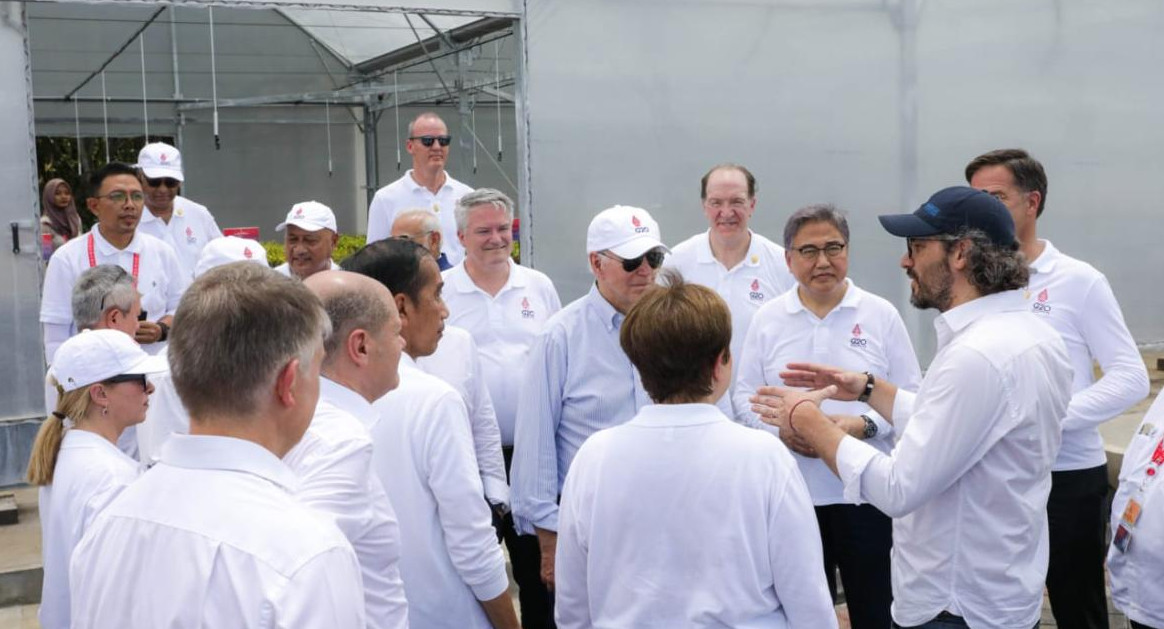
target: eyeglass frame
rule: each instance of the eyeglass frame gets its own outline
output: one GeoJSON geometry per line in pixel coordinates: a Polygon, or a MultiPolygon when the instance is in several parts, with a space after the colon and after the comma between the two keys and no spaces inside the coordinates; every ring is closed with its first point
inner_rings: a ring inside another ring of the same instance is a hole
{"type": "Polygon", "coordinates": [[[127,200],[131,201],[136,205],[143,205],[145,200],[145,196],[144,192],[138,191],[132,193],[121,190],[116,190],[104,195],[91,195],[91,198],[96,198],[98,199],[107,198],[112,202],[116,204],[124,204],[127,200]],[[118,195],[126,197],[119,201],[114,196],[118,195]]]}
{"type": "Polygon", "coordinates": [[[818,259],[822,252],[829,259],[834,259],[846,252],[848,245],[846,242],[833,241],[826,243],[824,247],[818,247],[814,245],[806,245],[792,249],[802,260],[809,261],[814,261],[818,259]],[[828,252],[832,249],[833,253],[828,252]],[[810,251],[811,255],[806,252],[810,251]]]}
{"type": "Polygon", "coordinates": [[[119,374],[103,380],[102,383],[109,384],[116,384],[130,382],[134,382],[139,383],[142,387],[144,389],[148,387],[148,380],[146,374],[119,374]]]}
{"type": "Polygon", "coordinates": [[[428,148],[432,147],[434,142],[439,143],[441,147],[448,147],[451,143],[452,137],[450,133],[445,135],[433,135],[411,136],[407,140],[414,141],[419,141],[424,147],[428,148]]]}
{"type": "Polygon", "coordinates": [[[638,270],[642,265],[645,260],[650,268],[656,270],[661,267],[666,255],[664,251],[658,248],[652,248],[643,254],[635,258],[626,259],[618,256],[606,250],[597,252],[598,254],[621,263],[624,272],[628,273],[632,273],[638,270]],[[652,260],[657,261],[652,264],[652,260]]]}

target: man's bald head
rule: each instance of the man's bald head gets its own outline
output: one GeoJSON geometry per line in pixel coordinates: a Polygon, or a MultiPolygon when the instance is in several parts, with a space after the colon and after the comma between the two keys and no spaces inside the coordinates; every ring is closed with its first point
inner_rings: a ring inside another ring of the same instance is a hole
{"type": "Polygon", "coordinates": [[[390,236],[395,239],[410,240],[424,246],[434,257],[439,258],[441,251],[442,235],[439,217],[431,210],[420,208],[407,210],[399,213],[392,224],[390,236]]]}
{"type": "Polygon", "coordinates": [[[390,291],[380,283],[370,277],[345,271],[329,270],[313,274],[304,280],[304,285],[320,299],[331,321],[332,333],[325,343],[325,368],[345,357],[347,341],[353,332],[360,330],[376,333],[382,330],[394,319],[399,319],[390,291]]]}

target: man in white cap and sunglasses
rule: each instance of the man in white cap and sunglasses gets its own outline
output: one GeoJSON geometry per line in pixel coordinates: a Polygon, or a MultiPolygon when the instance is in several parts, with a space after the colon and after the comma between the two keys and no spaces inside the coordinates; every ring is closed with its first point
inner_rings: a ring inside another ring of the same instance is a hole
{"type": "Polygon", "coordinates": [[[524,388],[517,407],[511,475],[511,499],[515,522],[520,532],[537,535],[541,549],[542,580],[552,589],[554,582],[554,560],[558,523],[558,496],[576,451],[593,432],[629,421],[640,408],[651,403],[636,371],[619,344],[620,328],[627,312],[655,282],[655,276],[668,250],[662,243],[658,224],[645,209],[617,205],[598,213],[586,232],[589,267],[596,280],[589,293],[554,315],[533,343],[522,379],[524,388]]]}
{"type": "Polygon", "coordinates": [[[180,195],[184,174],[181,154],[176,148],[168,144],[157,142],[148,144],[139,151],[137,166],[145,195],[145,210],[140,218],[139,228],[142,232],[158,238],[171,245],[177,255],[180,266],[188,281],[192,279],[199,254],[208,242],[223,235],[213,217],[206,207],[180,195]]]}
{"type": "MultiPolygon", "coordinates": [[[[367,234],[367,243],[389,238],[397,213],[414,208],[429,208],[440,217],[441,232],[445,234],[457,234],[457,227],[454,211],[457,201],[472,188],[452,178],[445,170],[452,138],[445,123],[435,112],[423,112],[409,123],[405,148],[412,158],[412,167],[400,179],[377,191],[369,207],[367,234]]],[[[456,266],[464,257],[464,247],[456,238],[445,238],[441,246],[450,266],[456,266]]]]}
{"type": "Polygon", "coordinates": [[[316,201],[296,203],[289,212],[284,222],[276,226],[276,231],[285,231],[284,249],[286,262],[278,266],[274,270],[284,275],[302,280],[315,273],[326,270],[336,270],[340,268],[331,257],[338,242],[338,233],[335,215],[329,207],[316,201]]]}

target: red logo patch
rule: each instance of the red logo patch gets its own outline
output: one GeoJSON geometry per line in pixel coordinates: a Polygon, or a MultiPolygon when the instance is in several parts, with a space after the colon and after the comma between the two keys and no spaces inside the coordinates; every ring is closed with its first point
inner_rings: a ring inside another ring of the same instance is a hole
{"type": "Polygon", "coordinates": [[[167,156],[165,153],[161,153],[159,159],[160,162],[165,163],[167,160],[167,156]]]}
{"type": "Polygon", "coordinates": [[[191,227],[187,227],[185,231],[186,231],[186,234],[188,237],[193,236],[193,231],[191,227]]]}
{"type": "Polygon", "coordinates": [[[632,215],[632,223],[634,227],[640,227],[641,223],[637,217],[637,216],[632,215]]]}
{"type": "Polygon", "coordinates": [[[1048,293],[1047,289],[1043,289],[1037,296],[1037,300],[1040,302],[1046,302],[1048,299],[1048,293]]]}
{"type": "Polygon", "coordinates": [[[527,310],[531,307],[529,303],[528,298],[523,298],[522,304],[522,308],[527,310]]]}
{"type": "Polygon", "coordinates": [[[860,324],[856,324],[852,330],[852,331],[853,336],[860,336],[862,333],[861,329],[859,325],[860,324]]]}
{"type": "Polygon", "coordinates": [[[758,281],[758,279],[754,279],[752,283],[751,284],[751,290],[753,291],[757,291],[760,289],[760,285],[758,281]]]}
{"type": "Polygon", "coordinates": [[[246,259],[251,259],[253,256],[252,252],[249,247],[245,247],[247,248],[244,248],[243,254],[246,259]]]}
{"type": "Polygon", "coordinates": [[[297,208],[296,210],[295,217],[299,217],[303,216],[303,209],[301,208],[297,208]]]}

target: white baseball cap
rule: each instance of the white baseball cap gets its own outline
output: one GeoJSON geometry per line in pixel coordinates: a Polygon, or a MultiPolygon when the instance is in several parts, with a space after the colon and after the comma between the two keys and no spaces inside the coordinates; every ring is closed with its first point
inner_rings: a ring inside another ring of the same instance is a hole
{"type": "Polygon", "coordinates": [[[204,273],[218,266],[241,261],[249,261],[261,264],[269,268],[266,250],[261,244],[253,240],[232,236],[224,236],[212,240],[206,244],[199,256],[195,270],[195,277],[200,276],[204,273]]]}
{"type": "Polygon", "coordinates": [[[661,234],[657,223],[645,209],[620,205],[603,210],[591,221],[587,233],[587,253],[608,250],[621,258],[630,259],[640,257],[652,249],[660,247],[669,254],[670,250],[660,242],[661,234]]]}
{"type": "Polygon", "coordinates": [[[287,225],[293,225],[308,231],[317,231],[321,229],[327,229],[338,233],[335,216],[329,207],[316,201],[295,203],[288,214],[285,221],[276,227],[276,231],[283,231],[287,225]]]}
{"type": "Polygon", "coordinates": [[[71,391],[121,375],[151,374],[169,371],[165,357],[148,355],[128,334],[116,330],[100,329],[83,331],[65,341],[55,353],[51,373],[66,392],[71,391]]]}
{"type": "Polygon", "coordinates": [[[146,177],[152,179],[168,177],[184,182],[181,154],[176,148],[167,144],[158,142],[145,145],[139,153],[137,167],[143,171],[146,177]]]}

